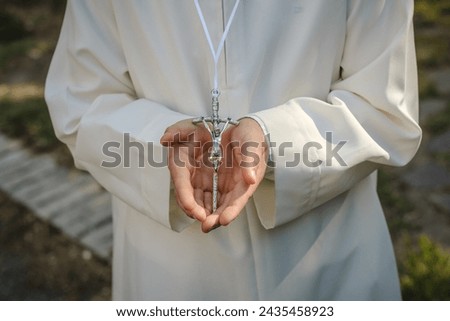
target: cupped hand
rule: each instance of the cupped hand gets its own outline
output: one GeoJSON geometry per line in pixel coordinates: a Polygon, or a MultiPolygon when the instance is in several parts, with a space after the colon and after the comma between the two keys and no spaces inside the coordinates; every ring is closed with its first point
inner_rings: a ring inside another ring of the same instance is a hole
{"type": "Polygon", "coordinates": [[[210,213],[211,208],[208,204],[212,198],[211,189],[212,176],[213,170],[205,160],[208,155],[207,146],[211,139],[209,132],[202,126],[193,125],[191,118],[175,123],[175,124],[167,128],[160,140],[161,144],[169,148],[168,159],[168,166],[174,186],[177,202],[180,207],[188,216],[197,220],[203,222],[210,213]]]}
{"type": "Polygon", "coordinates": [[[183,120],[169,127],[161,138],[161,144],[169,148],[168,166],[174,185],[178,204],[187,215],[198,220],[202,223],[202,231],[208,232],[220,226],[225,226],[231,223],[240,213],[249,199],[253,194],[264,176],[266,168],[267,147],[262,129],[257,122],[250,118],[243,118],[238,126],[231,126],[223,133],[221,144],[223,155],[223,160],[219,169],[219,198],[217,211],[212,214],[212,182],[213,168],[208,160],[211,137],[209,132],[202,124],[196,125],[192,123],[192,119],[183,120]]]}
{"type": "Polygon", "coordinates": [[[222,145],[224,157],[223,161],[219,169],[219,198],[218,207],[215,213],[209,214],[202,223],[202,231],[207,232],[220,226],[225,226],[231,223],[240,213],[249,199],[253,194],[262,180],[266,171],[267,149],[264,134],[259,124],[254,120],[250,118],[243,118],[238,126],[232,126],[222,135],[222,145]]]}

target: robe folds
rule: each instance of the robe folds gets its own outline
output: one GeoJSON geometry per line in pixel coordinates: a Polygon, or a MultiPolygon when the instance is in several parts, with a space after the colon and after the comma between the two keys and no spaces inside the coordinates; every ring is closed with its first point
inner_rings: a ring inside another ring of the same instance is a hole
{"type": "MultiPolygon", "coordinates": [[[[69,0],[60,37],[49,72],[45,93],[56,134],[70,149],[79,168],[90,172],[113,196],[113,298],[117,300],[396,300],[401,298],[395,259],[385,219],[376,192],[376,170],[380,165],[403,166],[414,156],[421,139],[418,117],[417,82],[412,20],[413,0],[241,0],[219,61],[220,114],[238,119],[252,114],[268,131],[274,168],[265,178],[238,218],[228,226],[203,234],[198,223],[185,216],[174,202],[169,172],[164,163],[167,151],[158,143],[166,128],[180,120],[209,114],[214,64],[193,0],[69,0]]],[[[201,5],[213,43],[217,46],[235,0],[201,0],[201,5]]]]}

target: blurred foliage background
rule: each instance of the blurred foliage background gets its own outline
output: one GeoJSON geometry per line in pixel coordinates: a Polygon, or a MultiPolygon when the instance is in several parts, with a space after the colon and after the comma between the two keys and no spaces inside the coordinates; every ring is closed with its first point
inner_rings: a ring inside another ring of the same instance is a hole
{"type": "MultiPolygon", "coordinates": [[[[38,153],[51,153],[63,166],[72,166],[73,161],[66,148],[55,139],[43,95],[43,88],[52,53],[56,44],[66,2],[62,0],[0,0],[0,131],[9,136],[23,140],[28,147],[38,153]]],[[[408,196],[400,179],[401,171],[394,169],[382,169],[379,178],[379,193],[388,221],[396,250],[404,300],[450,300],[450,267],[449,244],[444,244],[435,239],[432,233],[423,233],[424,227],[411,222],[410,215],[422,209],[408,196]]],[[[426,135],[438,135],[450,130],[450,104],[447,96],[443,97],[432,81],[427,76],[430,72],[450,67],[450,0],[415,0],[415,19],[416,42],[420,84],[419,89],[421,99],[439,98],[448,101],[445,109],[421,124],[426,135]]],[[[450,169],[450,156],[447,152],[432,156],[439,162],[450,169]]],[[[75,295],[61,297],[76,299],[82,297],[75,295]]],[[[449,233],[448,225],[442,227],[449,233]]],[[[75,287],[69,291],[81,291],[75,287]]],[[[445,213],[449,221],[450,217],[449,213],[445,213]]],[[[60,260],[64,260],[64,252],[60,260]]],[[[104,282],[109,282],[107,276],[104,282]]]]}

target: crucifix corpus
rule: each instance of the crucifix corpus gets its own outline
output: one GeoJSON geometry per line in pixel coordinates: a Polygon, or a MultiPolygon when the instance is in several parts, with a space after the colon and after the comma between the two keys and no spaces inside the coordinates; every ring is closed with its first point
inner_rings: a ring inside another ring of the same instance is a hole
{"type": "Polygon", "coordinates": [[[212,198],[212,211],[215,212],[217,208],[218,199],[218,170],[223,158],[221,147],[221,141],[222,135],[226,130],[229,125],[238,125],[239,122],[231,119],[230,117],[226,118],[220,118],[219,113],[219,103],[218,98],[221,93],[217,90],[212,90],[212,117],[200,117],[193,120],[194,125],[195,124],[203,123],[204,127],[208,130],[211,136],[212,145],[209,157],[209,161],[212,163],[213,167],[212,198]]]}

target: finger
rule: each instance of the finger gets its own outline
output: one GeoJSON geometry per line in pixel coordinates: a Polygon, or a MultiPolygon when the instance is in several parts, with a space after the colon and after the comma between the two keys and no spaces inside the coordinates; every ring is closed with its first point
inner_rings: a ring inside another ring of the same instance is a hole
{"type": "MultiPolygon", "coordinates": [[[[178,191],[175,188],[175,192],[176,200],[178,205],[188,217],[201,221],[201,219],[199,219],[192,213],[192,209],[190,209],[185,207],[186,203],[183,201],[181,199],[178,191]]],[[[198,204],[198,205],[202,206],[199,204],[198,204]]]]}
{"type": "Polygon", "coordinates": [[[208,233],[213,230],[219,227],[220,227],[219,216],[220,215],[215,214],[211,214],[203,221],[201,226],[202,230],[204,233],[208,233]]]}
{"type": "Polygon", "coordinates": [[[205,208],[204,199],[204,191],[198,188],[195,188],[194,191],[194,198],[197,204],[204,208],[205,208]]]}
{"type": "Polygon", "coordinates": [[[229,193],[225,196],[221,207],[217,211],[220,216],[220,224],[224,226],[228,225],[237,218],[245,206],[248,200],[252,194],[255,188],[249,187],[246,188],[242,186],[240,187],[236,187],[233,191],[229,193]]]}
{"type": "Polygon", "coordinates": [[[194,189],[191,182],[190,178],[190,171],[184,167],[171,166],[169,167],[174,185],[178,198],[178,202],[180,206],[188,215],[192,215],[196,220],[202,221],[205,219],[207,214],[205,208],[198,203],[194,195],[194,189]]]}
{"type": "Polygon", "coordinates": [[[204,206],[209,213],[212,213],[212,193],[208,191],[205,191],[203,195],[204,197],[204,201],[203,199],[204,205],[204,206]]]}
{"type": "Polygon", "coordinates": [[[204,127],[203,124],[194,124],[192,119],[187,119],[178,122],[173,125],[168,127],[160,139],[160,143],[165,146],[169,146],[171,144],[181,142],[186,142],[193,141],[198,143],[203,144],[208,141],[210,141],[210,137],[209,130],[204,127]]]}
{"type": "Polygon", "coordinates": [[[181,202],[178,194],[176,190],[175,189],[175,194],[177,203],[178,205],[183,211],[187,216],[193,219],[195,219],[195,217],[190,213],[186,210],[181,202]]]}
{"type": "Polygon", "coordinates": [[[185,119],[174,124],[168,127],[160,139],[160,143],[165,146],[178,142],[183,141],[187,141],[190,135],[197,129],[196,125],[192,123],[192,119],[185,119]]]}
{"type": "Polygon", "coordinates": [[[242,203],[239,202],[232,205],[226,207],[221,214],[219,218],[219,221],[220,225],[226,226],[228,225],[237,218],[243,209],[245,205],[246,202],[242,203]]]}
{"type": "Polygon", "coordinates": [[[184,187],[176,187],[178,191],[179,199],[181,205],[185,212],[191,214],[196,220],[202,221],[206,218],[207,214],[205,208],[199,204],[197,202],[194,196],[193,188],[188,186],[184,187]]]}

